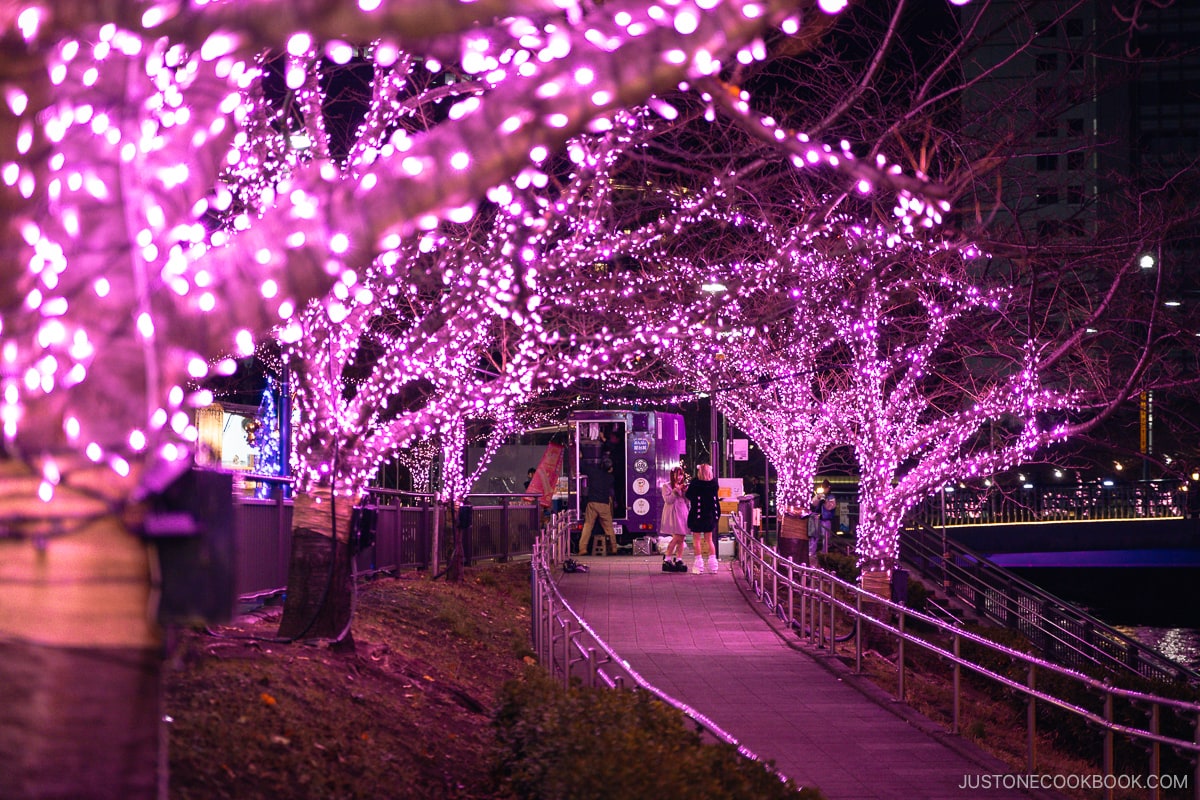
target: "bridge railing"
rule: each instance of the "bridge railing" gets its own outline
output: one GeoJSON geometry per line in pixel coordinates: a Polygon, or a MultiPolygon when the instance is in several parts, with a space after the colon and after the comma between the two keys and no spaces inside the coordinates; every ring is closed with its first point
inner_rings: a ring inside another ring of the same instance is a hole
{"type": "Polygon", "coordinates": [[[935,526],[1082,520],[1153,519],[1185,516],[1187,508],[1187,492],[1179,481],[1157,480],[1121,485],[1106,486],[1102,483],[1083,483],[1059,486],[1034,485],[1002,489],[998,486],[982,487],[951,487],[928,498],[915,510],[915,515],[935,526]]]}
{"type": "Polygon", "coordinates": [[[573,515],[569,510],[553,514],[534,545],[532,561],[532,640],[540,665],[566,688],[574,679],[589,687],[625,688],[648,692],[663,702],[679,710],[714,740],[734,746],[742,755],[757,761],[761,759],[708,717],[649,683],[602,638],[567,602],[559,591],[553,576],[569,557],[570,531],[573,515]]]}
{"type": "Polygon", "coordinates": [[[948,715],[950,732],[959,734],[963,719],[963,670],[1025,700],[1026,758],[1029,775],[1037,774],[1038,711],[1061,711],[1083,723],[1082,728],[1098,731],[1099,759],[1108,798],[1119,777],[1155,775],[1155,784],[1144,796],[1160,798],[1160,788],[1186,788],[1195,800],[1200,800],[1200,703],[1122,689],[1044,659],[1006,647],[940,619],[914,611],[820,570],[796,564],[738,526],[738,565],[757,598],[811,646],[834,657],[849,649],[855,672],[861,674],[868,641],[874,650],[882,639],[894,642],[896,680],[894,696],[904,702],[914,649],[931,654],[949,669],[951,681],[948,715]],[[1191,766],[1189,775],[1163,775],[1163,756],[1181,754],[1191,766]],[[981,654],[972,660],[962,655],[965,645],[981,654]],[[1160,786],[1157,779],[1166,777],[1169,787],[1160,786]],[[851,633],[838,636],[839,624],[851,633]],[[1118,742],[1133,743],[1134,747],[1117,747],[1118,742]]]}
{"type": "MultiPolygon", "coordinates": [[[[439,506],[434,495],[382,489],[369,489],[362,504],[376,510],[375,542],[355,556],[355,574],[398,569],[426,569],[446,563],[451,553],[453,531],[439,524],[439,506]]],[[[269,499],[234,494],[236,596],[246,601],[285,591],[291,551],[292,503],[285,490],[292,480],[274,476],[246,475],[246,483],[264,483],[273,487],[269,499]]],[[[500,559],[531,553],[541,518],[541,509],[521,495],[488,495],[473,495],[471,526],[463,532],[464,554],[467,565],[479,560],[500,559]]]]}
{"type": "Polygon", "coordinates": [[[948,598],[958,600],[978,616],[1023,634],[1050,660],[1071,668],[1080,669],[1095,666],[1112,673],[1132,673],[1150,680],[1181,681],[1200,688],[1200,674],[1123,634],[1102,621],[996,565],[980,554],[924,525],[914,523],[905,527],[900,538],[900,559],[941,588],[948,598]]]}

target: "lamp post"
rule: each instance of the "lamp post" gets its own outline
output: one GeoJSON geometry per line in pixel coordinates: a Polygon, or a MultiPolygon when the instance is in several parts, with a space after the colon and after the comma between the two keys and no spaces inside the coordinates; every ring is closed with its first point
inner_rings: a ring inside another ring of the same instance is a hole
{"type": "Polygon", "coordinates": [[[720,445],[718,412],[716,407],[714,394],[710,393],[709,397],[710,405],[710,460],[714,473],[714,477],[720,477],[720,460],[719,452],[720,445]]]}
{"type": "Polygon", "coordinates": [[[943,482],[940,493],[941,497],[941,542],[942,556],[941,563],[943,588],[948,598],[950,587],[950,578],[947,567],[947,562],[949,558],[948,544],[946,524],[946,488],[943,482]]]}
{"type": "MultiPolygon", "coordinates": [[[[1142,470],[1143,492],[1148,492],[1149,470],[1149,458],[1153,451],[1152,427],[1153,423],[1153,401],[1152,392],[1144,391],[1139,395],[1140,449],[1142,456],[1142,470]]],[[[1143,272],[1161,269],[1162,259],[1162,250],[1161,243],[1156,246],[1154,253],[1144,253],[1139,257],[1138,264],[1143,272]]]]}
{"type": "MultiPolygon", "coordinates": [[[[720,454],[720,442],[718,422],[718,414],[715,402],[715,396],[717,387],[715,379],[709,396],[710,406],[710,459],[715,478],[721,476],[720,464],[723,459],[720,454]]],[[[723,294],[727,291],[727,287],[714,277],[700,287],[703,291],[712,294],[723,294]]],[[[718,368],[725,357],[719,348],[719,344],[713,357],[718,368]]],[[[720,329],[720,318],[715,316],[714,335],[719,339],[717,333],[720,329]]]]}

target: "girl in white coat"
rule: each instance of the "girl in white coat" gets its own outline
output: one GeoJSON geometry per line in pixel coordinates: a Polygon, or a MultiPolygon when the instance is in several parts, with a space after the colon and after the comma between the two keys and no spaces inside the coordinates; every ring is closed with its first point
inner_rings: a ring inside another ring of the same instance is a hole
{"type": "Polygon", "coordinates": [[[688,572],[683,560],[685,537],[688,532],[687,521],[690,505],[686,497],[687,479],[685,470],[681,467],[675,467],[670,474],[669,479],[660,486],[664,503],[660,523],[660,530],[663,535],[671,535],[671,540],[667,546],[662,568],[663,572],[688,572]]]}

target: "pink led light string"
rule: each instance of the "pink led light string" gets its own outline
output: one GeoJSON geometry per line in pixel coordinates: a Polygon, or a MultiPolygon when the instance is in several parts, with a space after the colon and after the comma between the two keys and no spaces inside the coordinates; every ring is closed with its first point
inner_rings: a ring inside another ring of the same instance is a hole
{"type": "Polygon", "coordinates": [[[984,478],[1014,464],[1063,435],[1063,428],[1043,429],[1037,416],[1044,411],[1068,412],[1074,409],[1074,397],[1040,386],[1036,345],[1017,334],[990,337],[992,363],[985,366],[950,336],[987,325],[1003,329],[1004,292],[981,292],[967,282],[963,258],[952,250],[915,252],[913,261],[883,259],[862,275],[844,306],[840,340],[845,343],[848,401],[842,404],[844,423],[860,467],[858,558],[865,570],[889,571],[898,556],[898,535],[905,513],[949,482],[984,478]]]}
{"type": "MultiPolygon", "coordinates": [[[[775,25],[796,33],[800,20],[790,3],[724,2],[702,9],[682,2],[664,16],[634,2],[546,17],[493,29],[485,9],[428,7],[418,26],[411,4],[384,3],[321,20],[298,20],[289,4],[263,3],[145,6],[140,17],[107,24],[82,7],[20,14],[22,36],[46,56],[49,82],[8,105],[20,152],[34,152],[24,137],[51,144],[39,162],[17,160],[7,166],[9,191],[24,195],[39,224],[24,222],[21,262],[31,265],[22,292],[27,311],[5,314],[0,362],[4,367],[2,419],[9,448],[28,453],[64,447],[124,469],[132,455],[184,462],[195,438],[185,410],[204,397],[189,398],[182,387],[205,376],[212,352],[251,351],[258,336],[351,272],[389,252],[393,237],[436,225],[438,217],[467,221],[482,196],[516,173],[518,182],[545,180],[542,162],[582,129],[611,129],[622,106],[718,73],[727,58],[765,58],[760,37],[775,25]],[[323,130],[317,56],[343,59],[355,30],[371,41],[376,67],[369,112],[343,170],[326,162],[328,132],[323,130]],[[412,76],[413,60],[400,42],[422,44],[472,77],[446,122],[399,136],[393,120],[414,114],[429,97],[401,98],[401,85],[412,76]],[[280,127],[257,83],[264,46],[286,54],[286,74],[310,147],[297,146],[288,123],[280,127]],[[72,408],[70,383],[120,412],[96,415],[72,408]],[[224,225],[213,233],[200,222],[208,215],[224,225]],[[62,350],[48,361],[43,342],[62,350]],[[113,268],[113,253],[128,269],[113,268]]],[[[502,292],[482,295],[498,311],[508,307],[502,292]]]]}
{"type": "MultiPolygon", "coordinates": [[[[463,441],[459,432],[466,419],[492,419],[498,432],[517,430],[514,415],[543,395],[561,391],[577,381],[620,374],[654,341],[686,329],[686,307],[672,307],[685,316],[683,328],[674,313],[667,319],[650,292],[632,291],[636,298],[618,309],[611,306],[611,268],[599,268],[599,259],[635,252],[650,258],[659,244],[700,219],[713,198],[707,194],[676,202],[678,212],[639,229],[617,233],[602,224],[607,171],[621,162],[613,153],[629,147],[630,134],[613,132],[596,143],[581,142],[578,169],[557,195],[528,182],[504,191],[505,204],[496,210],[488,225],[450,226],[402,240],[373,267],[363,284],[338,285],[338,304],[313,303],[301,319],[301,330],[283,331],[290,341],[301,420],[297,431],[296,472],[302,489],[338,480],[339,493],[357,497],[384,461],[415,440],[433,439],[450,448],[463,441]],[[436,398],[422,407],[381,414],[408,385],[427,383],[427,397],[436,398]],[[374,355],[347,398],[345,375],[366,335],[374,341],[374,355]],[[336,477],[330,459],[340,453],[336,477]]],[[[447,500],[464,484],[455,476],[447,500]]],[[[630,117],[629,132],[641,125],[630,117]]]]}
{"type": "Polygon", "coordinates": [[[982,290],[971,283],[965,268],[975,250],[896,236],[892,228],[863,226],[848,220],[804,232],[791,226],[773,231],[770,223],[726,210],[726,221],[754,235],[731,243],[744,257],[754,236],[768,244],[759,257],[711,263],[733,297],[709,324],[694,328],[689,344],[668,349],[662,355],[677,375],[675,386],[709,394],[718,408],[762,448],[779,473],[781,508],[805,501],[823,455],[840,445],[854,448],[860,476],[859,562],[867,569],[889,569],[895,560],[901,522],[909,509],[950,481],[980,479],[1008,467],[1066,434],[1064,426],[1042,427],[1041,413],[1070,414],[1075,408],[1074,395],[1042,386],[1039,374],[1047,367],[1040,348],[1013,330],[1004,333],[1006,289],[982,290]],[[959,338],[968,329],[996,331],[987,341],[991,364],[979,363],[975,342],[959,338]]]}

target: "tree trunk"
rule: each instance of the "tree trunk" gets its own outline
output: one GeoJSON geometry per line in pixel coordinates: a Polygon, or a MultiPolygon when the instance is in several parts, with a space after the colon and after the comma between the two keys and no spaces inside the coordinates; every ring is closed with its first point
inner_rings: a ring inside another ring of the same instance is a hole
{"type": "Polygon", "coordinates": [[[160,798],[166,796],[166,738],[162,732],[161,636],[152,621],[150,550],[110,509],[127,496],[134,481],[120,478],[107,469],[90,467],[68,474],[72,487],[87,486],[87,494],[59,486],[48,504],[37,497],[41,477],[20,464],[0,465],[0,531],[13,538],[0,537],[0,722],[0,798],[160,798]]]}
{"type": "Polygon", "coordinates": [[[292,548],[284,609],[278,635],[290,639],[328,639],[339,641],[350,635],[353,589],[353,566],[349,543],[349,521],[354,504],[350,499],[338,498],[335,503],[328,488],[323,487],[295,497],[293,510],[292,548]]]}
{"type": "Polygon", "coordinates": [[[453,530],[451,551],[447,562],[446,575],[447,582],[463,582],[465,575],[465,554],[464,529],[460,524],[459,516],[453,504],[447,504],[446,509],[447,526],[453,530]]]}
{"type": "Polygon", "coordinates": [[[884,570],[872,570],[861,572],[861,586],[864,591],[886,600],[891,600],[891,576],[889,572],[884,570]]]}

